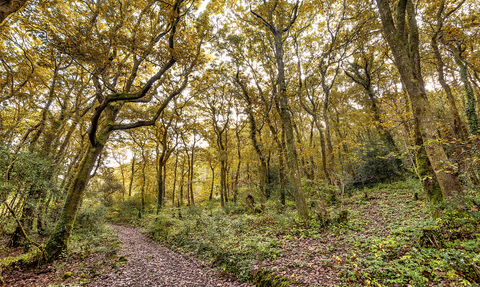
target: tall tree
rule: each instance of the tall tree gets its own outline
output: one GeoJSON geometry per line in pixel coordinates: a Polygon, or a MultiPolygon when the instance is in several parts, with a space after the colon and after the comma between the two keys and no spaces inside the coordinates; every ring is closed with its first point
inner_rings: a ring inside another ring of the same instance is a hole
{"type": "MultiPolygon", "coordinates": [[[[197,63],[201,40],[192,36],[192,42],[184,41],[185,38],[193,35],[185,20],[191,5],[188,0],[175,0],[170,3],[164,2],[150,1],[141,6],[129,7],[128,11],[122,4],[115,1],[103,7],[104,2],[98,2],[90,19],[91,33],[81,38],[91,45],[105,43],[107,34],[126,39],[122,41],[118,38],[110,39],[111,45],[101,47],[100,51],[96,51],[85,49],[86,45],[70,46],[79,39],[69,36],[63,38],[53,33],[55,40],[59,42],[59,46],[73,57],[83,57],[92,65],[95,94],[98,104],[91,118],[88,134],[89,141],[74,178],[70,185],[62,213],[46,246],[47,253],[50,257],[55,256],[68,247],[68,242],[83,193],[93,167],[113,131],[126,130],[138,127],[154,125],[158,118],[170,101],[183,91],[187,84],[188,76],[197,63]],[[178,84],[174,82],[163,86],[166,93],[165,98],[154,106],[154,112],[150,119],[133,122],[121,123],[117,120],[122,117],[122,109],[127,106],[132,109],[139,104],[152,102],[154,96],[149,92],[153,88],[160,88],[157,82],[167,76],[169,71],[178,61],[185,66],[179,75],[182,80],[178,84]],[[142,76],[147,58],[154,55],[159,67],[154,75],[149,77],[142,76]],[[139,45],[121,53],[122,42],[143,44],[142,48],[138,50],[139,45]],[[141,26],[148,27],[148,33],[139,31],[141,26]],[[100,23],[101,19],[110,24],[105,27],[100,23]],[[125,19],[132,19],[131,25],[127,25],[125,19]],[[103,55],[91,55],[96,52],[102,52],[103,55]],[[125,65],[129,68],[129,73],[124,69],[125,65]]],[[[198,37],[202,37],[203,32],[199,31],[198,37]]]]}
{"type": "Polygon", "coordinates": [[[426,93],[424,80],[422,74],[420,62],[421,57],[419,47],[419,31],[416,18],[415,6],[412,0],[400,0],[395,3],[395,15],[394,17],[388,0],[376,0],[382,23],[383,31],[393,55],[403,83],[409,96],[414,114],[417,117],[420,131],[425,147],[426,152],[444,196],[446,198],[452,197],[455,193],[459,194],[463,194],[463,190],[454,173],[448,170],[449,161],[441,144],[438,140],[436,122],[428,99],[426,93]]]}
{"type": "Polygon", "coordinates": [[[216,145],[219,157],[220,169],[220,191],[221,207],[229,200],[228,195],[228,132],[230,127],[233,92],[230,84],[223,74],[218,71],[210,70],[204,74],[205,81],[210,83],[208,91],[209,95],[203,100],[203,108],[210,120],[211,126],[215,135],[213,139],[216,145]]]}
{"type": "Polygon", "coordinates": [[[301,182],[297,151],[296,148],[292,121],[289,109],[289,97],[287,93],[287,89],[285,73],[284,52],[284,45],[285,39],[295,23],[297,19],[300,4],[299,1],[292,5],[287,1],[275,0],[266,2],[262,5],[257,6],[258,12],[251,10],[251,13],[259,20],[259,24],[265,27],[273,38],[274,42],[275,61],[277,68],[278,94],[281,118],[285,129],[287,152],[287,164],[289,171],[291,184],[294,191],[297,209],[299,215],[302,219],[306,219],[310,216],[303,193],[301,182]]]}

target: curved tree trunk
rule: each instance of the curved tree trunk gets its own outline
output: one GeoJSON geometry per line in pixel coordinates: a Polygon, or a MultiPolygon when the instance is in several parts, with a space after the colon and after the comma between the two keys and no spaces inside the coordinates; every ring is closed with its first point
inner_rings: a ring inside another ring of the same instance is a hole
{"type": "Polygon", "coordinates": [[[129,199],[132,195],[132,190],[134,178],[135,170],[135,155],[133,155],[131,167],[131,173],[129,187],[128,193],[129,199]]]}

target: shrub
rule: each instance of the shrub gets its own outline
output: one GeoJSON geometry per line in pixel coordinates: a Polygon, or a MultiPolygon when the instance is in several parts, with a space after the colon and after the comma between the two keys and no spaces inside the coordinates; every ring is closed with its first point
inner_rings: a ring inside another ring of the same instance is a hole
{"type": "MultiPolygon", "coordinates": [[[[26,224],[24,224],[25,231],[30,234],[34,232],[33,223],[36,214],[43,216],[48,207],[42,210],[38,210],[37,206],[50,194],[58,192],[57,187],[58,183],[54,176],[54,164],[51,160],[27,150],[21,150],[15,154],[15,147],[6,147],[0,143],[0,160],[3,164],[0,165],[0,199],[6,200],[10,204],[14,198],[26,198],[22,213],[18,214],[26,224]],[[7,169],[12,161],[14,162],[9,172],[8,182],[5,181],[7,169]]],[[[9,213],[3,213],[0,217],[0,233],[9,233],[14,231],[10,229],[17,227],[9,213]]],[[[5,207],[1,206],[2,210],[5,207]]],[[[19,234],[19,229],[16,233],[19,234]]]]}
{"type": "Polygon", "coordinates": [[[141,209],[141,200],[140,196],[136,195],[117,203],[109,207],[108,214],[106,217],[106,219],[112,222],[119,223],[125,223],[130,222],[138,218],[139,212],[141,209]]]}
{"type": "Polygon", "coordinates": [[[230,202],[226,202],[224,206],[225,213],[230,215],[233,214],[242,214],[246,212],[245,207],[243,203],[230,202]]]}
{"type": "Polygon", "coordinates": [[[182,222],[181,220],[173,217],[170,213],[166,212],[162,212],[155,217],[155,221],[152,222],[148,230],[148,233],[150,237],[158,239],[167,240],[171,237],[173,237],[181,232],[182,228],[181,229],[182,222]]]}
{"type": "Polygon", "coordinates": [[[88,230],[93,232],[97,232],[103,229],[105,222],[105,217],[108,211],[108,209],[103,205],[98,205],[92,206],[84,203],[80,209],[77,215],[75,223],[75,228],[82,230],[88,230]]]}
{"type": "Polygon", "coordinates": [[[378,183],[390,182],[398,180],[402,178],[402,176],[398,166],[398,158],[391,156],[387,148],[376,142],[367,142],[359,155],[361,162],[357,167],[357,171],[353,181],[353,187],[358,188],[378,183]]]}

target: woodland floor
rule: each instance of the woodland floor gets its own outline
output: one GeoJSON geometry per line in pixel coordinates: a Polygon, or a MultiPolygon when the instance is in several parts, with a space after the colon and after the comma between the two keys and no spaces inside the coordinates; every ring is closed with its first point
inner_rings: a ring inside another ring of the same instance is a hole
{"type": "MultiPolygon", "coordinates": [[[[62,261],[54,262],[48,265],[18,268],[12,271],[3,273],[4,281],[3,286],[93,286],[221,286],[253,286],[248,283],[240,283],[232,278],[218,276],[215,271],[190,258],[186,257],[156,243],[138,231],[138,228],[114,225],[119,240],[122,244],[119,252],[114,257],[103,254],[92,255],[85,258],[72,258],[62,261]],[[66,272],[72,272],[71,277],[65,278],[66,272]]],[[[10,250],[15,254],[21,251],[10,250]]]]}
{"type": "MultiPolygon", "coordinates": [[[[71,244],[73,251],[65,258],[42,266],[22,267],[3,272],[4,286],[209,286],[254,286],[250,283],[241,283],[235,279],[250,281],[239,272],[229,272],[230,262],[240,272],[244,266],[248,274],[253,274],[258,270],[267,270],[295,282],[294,286],[395,286],[480,286],[474,270],[462,262],[477,262],[480,258],[480,234],[477,227],[474,231],[463,230],[464,238],[448,240],[442,248],[421,247],[417,241],[423,227],[439,223],[431,218],[422,193],[418,201],[412,196],[419,187],[403,182],[381,186],[355,193],[343,200],[342,206],[331,205],[331,216],[335,217],[334,209],[348,210],[349,222],[345,224],[333,224],[326,228],[300,222],[284,214],[269,213],[252,215],[246,214],[226,214],[224,210],[208,211],[193,208],[182,210],[182,217],[167,213],[140,223],[148,234],[163,244],[159,244],[141,232],[139,228],[117,225],[106,226],[106,234],[95,235],[84,231],[77,233],[96,241],[89,246],[71,244]],[[157,226],[160,233],[151,228],[157,226]]],[[[467,210],[478,218],[478,210],[480,206],[477,202],[467,210]]],[[[18,255],[22,251],[9,249],[9,256],[18,255]]],[[[0,249],[0,260],[5,252],[0,249]]]]}
{"type": "MultiPolygon", "coordinates": [[[[234,210],[216,211],[205,211],[201,209],[182,210],[182,217],[170,211],[157,218],[158,222],[150,221],[150,234],[173,249],[182,251],[238,275],[239,279],[248,280],[242,270],[250,270],[247,274],[255,274],[257,270],[266,270],[295,282],[294,286],[310,287],[347,286],[479,286],[474,268],[462,262],[477,262],[480,255],[480,234],[475,228],[463,226],[456,227],[463,235],[446,239],[442,248],[422,245],[418,242],[423,228],[454,221],[449,216],[435,221],[430,215],[424,192],[417,201],[413,195],[422,188],[413,181],[382,185],[356,192],[342,199],[342,203],[329,206],[330,217],[334,220],[338,215],[338,210],[348,210],[348,223],[338,224],[334,222],[326,228],[319,226],[317,221],[299,222],[290,215],[277,213],[271,208],[263,214],[245,214],[234,210]]],[[[472,217],[459,217],[460,222],[468,222],[468,218],[478,218],[478,206],[470,206],[467,213],[472,217]]]]}

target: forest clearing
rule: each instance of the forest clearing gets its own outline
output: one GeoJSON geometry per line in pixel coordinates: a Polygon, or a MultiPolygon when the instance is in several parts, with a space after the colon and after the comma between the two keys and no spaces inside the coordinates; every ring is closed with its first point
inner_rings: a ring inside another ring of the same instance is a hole
{"type": "Polygon", "coordinates": [[[480,2],[476,0],[354,0],[142,0],[0,0],[0,286],[459,286],[480,286],[480,139],[479,132],[480,92],[480,2]]]}

